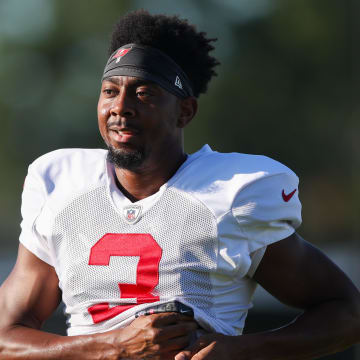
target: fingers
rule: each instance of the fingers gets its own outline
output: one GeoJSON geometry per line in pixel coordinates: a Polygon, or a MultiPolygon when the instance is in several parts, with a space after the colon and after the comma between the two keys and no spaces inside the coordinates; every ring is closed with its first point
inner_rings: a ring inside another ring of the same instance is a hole
{"type": "Polygon", "coordinates": [[[182,323],[168,326],[164,331],[164,338],[166,339],[170,339],[175,337],[186,336],[191,336],[192,333],[198,328],[198,324],[195,322],[185,322],[187,323],[182,323]]]}
{"type": "Polygon", "coordinates": [[[187,346],[189,342],[188,338],[198,327],[197,322],[193,318],[176,313],[160,313],[150,315],[140,316],[131,323],[130,327],[134,328],[142,332],[146,340],[157,343],[180,337],[185,337],[187,346]]]}
{"type": "Polygon", "coordinates": [[[176,313],[159,313],[161,314],[156,314],[141,316],[136,319],[132,322],[130,326],[139,329],[145,329],[149,328],[154,329],[165,329],[168,331],[169,339],[173,333],[175,333],[175,337],[195,330],[198,326],[196,322],[193,318],[176,313]]]}
{"type": "Polygon", "coordinates": [[[208,360],[231,359],[238,359],[239,355],[238,336],[226,336],[221,334],[215,333],[202,335],[194,344],[177,354],[174,359],[177,360],[208,360]]]}
{"type": "Polygon", "coordinates": [[[177,354],[183,349],[187,348],[191,342],[192,336],[192,332],[196,329],[197,325],[191,322],[187,322],[189,323],[171,325],[161,328],[150,328],[145,331],[144,335],[144,339],[147,345],[151,347],[151,351],[161,354],[167,358],[174,359],[177,354]]]}
{"type": "Polygon", "coordinates": [[[213,337],[217,335],[215,334],[210,334],[208,335],[204,335],[199,338],[196,342],[175,356],[175,360],[192,360],[190,359],[196,360],[206,358],[207,354],[211,351],[211,347],[208,346],[213,342],[214,338],[213,337]]]}
{"type": "Polygon", "coordinates": [[[168,325],[175,324],[181,322],[194,322],[194,320],[192,317],[180,314],[181,313],[172,312],[168,312],[166,313],[161,313],[149,315],[145,316],[149,319],[151,319],[153,325],[156,326],[168,325]]]}
{"type": "Polygon", "coordinates": [[[175,356],[175,360],[190,360],[191,358],[191,351],[187,350],[185,351],[183,351],[175,356]]]}
{"type": "Polygon", "coordinates": [[[189,346],[189,343],[191,339],[191,335],[189,334],[185,334],[187,335],[184,335],[176,337],[166,340],[164,340],[163,344],[166,343],[166,349],[176,351],[176,352],[174,355],[176,354],[183,349],[189,346]]]}
{"type": "Polygon", "coordinates": [[[190,360],[194,354],[195,354],[205,346],[207,346],[202,342],[200,343],[199,339],[193,344],[175,356],[175,360],[190,360]]]}
{"type": "Polygon", "coordinates": [[[189,343],[193,333],[198,327],[197,322],[191,321],[193,322],[184,322],[177,324],[170,325],[164,326],[145,326],[143,330],[145,335],[144,335],[146,340],[157,343],[161,343],[173,339],[180,339],[179,341],[183,341],[182,339],[185,339],[186,347],[189,343]]]}
{"type": "Polygon", "coordinates": [[[136,353],[140,351],[142,358],[146,358],[143,354],[161,354],[161,358],[168,359],[174,359],[179,352],[189,346],[195,330],[199,327],[197,323],[193,318],[172,312],[174,313],[162,313],[140,316],[137,318],[126,328],[128,337],[131,343],[135,343],[134,348],[131,348],[129,353],[136,353]]]}

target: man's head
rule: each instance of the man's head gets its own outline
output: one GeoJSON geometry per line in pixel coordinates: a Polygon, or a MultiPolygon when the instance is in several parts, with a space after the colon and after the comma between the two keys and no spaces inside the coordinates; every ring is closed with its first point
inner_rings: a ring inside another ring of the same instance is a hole
{"type": "Polygon", "coordinates": [[[182,130],[195,115],[197,107],[196,98],[202,93],[206,92],[208,82],[215,73],[214,68],[219,62],[208,54],[214,48],[209,44],[215,39],[207,39],[204,33],[196,31],[195,27],[175,16],[153,15],[141,10],[129,14],[121,18],[115,26],[109,51],[111,55],[104,70],[101,93],[98,106],[98,115],[100,131],[109,149],[109,160],[118,167],[133,170],[162,161],[166,155],[175,160],[182,151],[182,130]]]}
{"type": "Polygon", "coordinates": [[[200,93],[205,93],[209,82],[216,73],[214,69],[220,63],[214,58],[208,54],[215,48],[210,44],[217,39],[207,38],[205,32],[198,32],[194,26],[176,16],[156,15],[152,15],[142,9],[128,14],[122,17],[115,25],[112,35],[109,50],[109,55],[121,47],[127,44],[132,43],[153,47],[162,51],[180,66],[190,80],[193,91],[195,97],[199,97],[200,93]]]}

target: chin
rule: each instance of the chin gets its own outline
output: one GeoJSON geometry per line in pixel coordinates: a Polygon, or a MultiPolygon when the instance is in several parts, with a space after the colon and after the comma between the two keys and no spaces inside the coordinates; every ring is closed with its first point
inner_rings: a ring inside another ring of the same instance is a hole
{"type": "Polygon", "coordinates": [[[133,149],[126,146],[119,148],[115,148],[112,146],[108,146],[108,150],[107,160],[115,166],[115,167],[130,170],[134,170],[140,167],[143,163],[145,159],[144,153],[142,149],[133,149]]]}

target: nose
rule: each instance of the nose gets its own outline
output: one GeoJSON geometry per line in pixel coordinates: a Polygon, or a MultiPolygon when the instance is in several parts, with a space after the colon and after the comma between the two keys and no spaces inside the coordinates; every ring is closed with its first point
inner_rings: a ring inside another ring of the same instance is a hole
{"type": "Polygon", "coordinates": [[[133,101],[131,99],[127,93],[126,89],[125,91],[121,91],[118,95],[114,100],[111,107],[110,112],[112,116],[129,117],[134,117],[135,115],[135,110],[133,101]]]}

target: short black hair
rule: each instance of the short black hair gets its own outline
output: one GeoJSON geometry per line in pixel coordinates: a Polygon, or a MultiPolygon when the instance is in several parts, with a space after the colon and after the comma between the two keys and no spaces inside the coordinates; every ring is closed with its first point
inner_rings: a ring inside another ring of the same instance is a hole
{"type": "Polygon", "coordinates": [[[163,14],[153,15],[144,10],[138,10],[129,13],[121,17],[114,27],[109,48],[109,55],[125,44],[134,43],[153,47],[162,51],[172,58],[183,70],[187,75],[190,80],[193,90],[194,96],[198,97],[201,93],[205,93],[209,82],[212,77],[217,75],[214,69],[219,63],[217,59],[208,54],[215,48],[210,44],[218,39],[212,38],[207,38],[205,32],[198,32],[194,25],[189,24],[187,20],[181,19],[177,16],[168,16],[163,14]]]}

